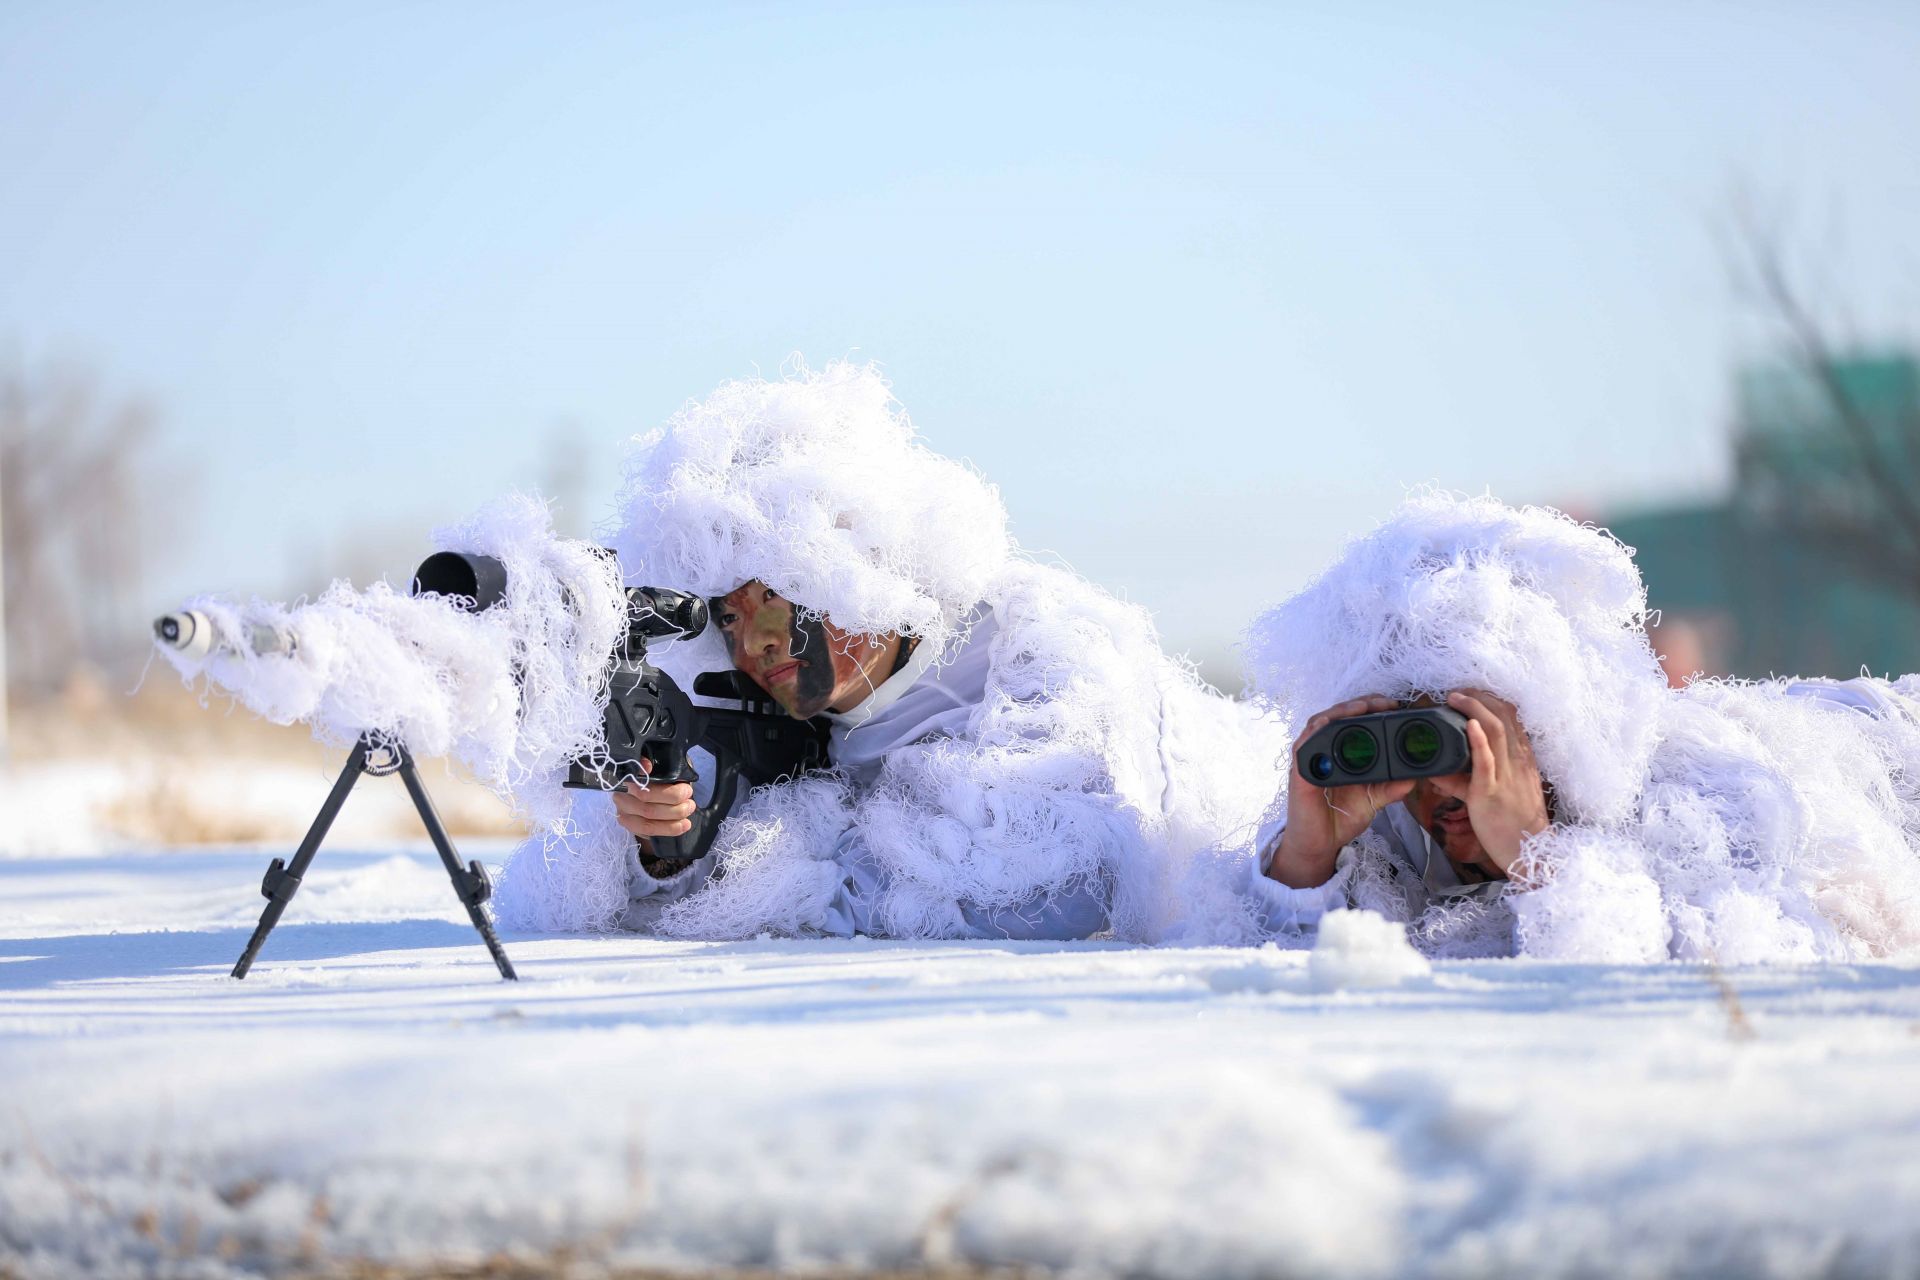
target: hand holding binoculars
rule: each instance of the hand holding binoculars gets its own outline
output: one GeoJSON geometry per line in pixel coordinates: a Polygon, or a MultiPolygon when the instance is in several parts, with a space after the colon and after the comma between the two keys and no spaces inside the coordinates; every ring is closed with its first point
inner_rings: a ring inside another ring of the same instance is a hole
{"type": "Polygon", "coordinates": [[[1466,731],[1467,717],[1444,706],[1419,706],[1354,716],[1331,721],[1306,739],[1295,754],[1299,775],[1314,786],[1331,787],[1419,779],[1471,771],[1472,754],[1466,731]]]}

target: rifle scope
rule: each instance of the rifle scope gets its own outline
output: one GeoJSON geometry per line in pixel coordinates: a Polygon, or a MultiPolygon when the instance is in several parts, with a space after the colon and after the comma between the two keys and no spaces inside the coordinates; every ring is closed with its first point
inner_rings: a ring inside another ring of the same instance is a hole
{"type": "Polygon", "coordinates": [[[494,557],[443,551],[430,556],[416,569],[410,592],[416,596],[430,593],[450,597],[463,597],[473,601],[469,611],[481,612],[501,602],[506,594],[508,578],[504,564],[494,557]]]}
{"type": "MultiPolygon", "coordinates": [[[[412,582],[412,595],[433,594],[472,601],[468,611],[481,612],[498,604],[505,598],[509,576],[503,563],[496,558],[442,550],[428,557],[417,569],[412,582]]],[[[710,610],[707,601],[699,596],[659,587],[634,587],[626,589],[629,639],[695,638],[705,630],[710,610]]]]}

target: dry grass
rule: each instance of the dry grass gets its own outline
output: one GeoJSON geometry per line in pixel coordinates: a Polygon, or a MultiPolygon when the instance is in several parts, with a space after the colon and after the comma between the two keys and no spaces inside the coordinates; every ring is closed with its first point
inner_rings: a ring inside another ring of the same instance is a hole
{"type": "MultiPolygon", "coordinates": [[[[298,839],[312,818],[312,811],[283,812],[235,802],[251,769],[310,770],[316,779],[330,779],[342,765],[345,753],[316,744],[305,727],[273,725],[219,698],[203,702],[163,668],[157,668],[130,694],[109,688],[97,675],[78,673],[59,696],[10,707],[12,759],[24,765],[70,761],[94,764],[113,784],[102,788],[98,817],[116,836],[141,843],[180,845],[298,839]]],[[[458,770],[434,759],[419,762],[443,821],[455,837],[520,835],[526,828],[498,798],[458,770]]],[[[380,806],[382,833],[411,840],[423,833],[409,805],[389,801],[380,806]]],[[[368,800],[355,797],[363,812],[368,800]]]]}
{"type": "Polygon", "coordinates": [[[1749,1041],[1757,1038],[1757,1033],[1745,1010],[1737,989],[1716,963],[1709,963],[1705,968],[1705,974],[1715,992],[1727,1020],[1727,1032],[1729,1039],[1739,1042],[1749,1041]]]}
{"type": "Polygon", "coordinates": [[[147,768],[121,792],[104,802],[102,812],[108,826],[116,834],[139,843],[182,845],[263,841],[292,835],[299,821],[290,814],[285,821],[275,815],[249,811],[224,804],[209,780],[219,777],[220,764],[217,760],[191,761],[163,761],[147,768]]]}
{"type": "Polygon", "coordinates": [[[24,763],[77,759],[115,760],[232,753],[258,759],[297,761],[318,750],[302,728],[272,725],[220,699],[203,704],[165,668],[158,666],[132,691],[113,687],[101,674],[84,669],[75,673],[57,696],[10,703],[11,749],[14,760],[24,763]]]}

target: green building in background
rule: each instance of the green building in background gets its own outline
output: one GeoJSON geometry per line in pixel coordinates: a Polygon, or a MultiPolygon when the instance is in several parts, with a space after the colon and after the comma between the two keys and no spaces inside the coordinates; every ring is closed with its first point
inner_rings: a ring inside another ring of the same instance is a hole
{"type": "Polygon", "coordinates": [[[1736,380],[1734,493],[1724,501],[1643,511],[1602,522],[1635,551],[1654,608],[1662,613],[1661,644],[1684,633],[1697,648],[1697,665],[1711,674],[1848,676],[1920,671],[1920,375],[1920,361],[1905,353],[1854,356],[1836,362],[1825,381],[1803,366],[1771,365],[1745,369],[1736,380]]]}

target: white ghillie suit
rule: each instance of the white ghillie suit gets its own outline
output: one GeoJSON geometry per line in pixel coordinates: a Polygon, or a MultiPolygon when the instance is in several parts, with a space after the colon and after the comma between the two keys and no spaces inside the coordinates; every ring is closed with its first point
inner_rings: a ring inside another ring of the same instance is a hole
{"type": "Polygon", "coordinates": [[[536,823],[564,822],[568,801],[560,783],[569,759],[603,749],[601,710],[608,656],[624,631],[625,609],[613,563],[590,544],[555,537],[545,505],[531,497],[512,496],[490,505],[464,524],[435,532],[437,548],[495,557],[508,569],[507,593],[498,605],[475,615],[448,598],[409,596],[379,582],[361,591],[338,581],[314,602],[293,605],[202,596],[184,604],[211,620],[218,643],[198,659],[159,645],[159,651],[189,683],[200,677],[274,723],[308,722],[318,740],[346,748],[364,733],[404,743],[417,758],[452,756],[536,823]],[[263,632],[278,637],[279,652],[257,653],[250,636],[263,632]]]}
{"type": "MultiPolygon", "coordinates": [[[[1286,739],[1278,727],[1214,693],[1160,650],[1148,616],[1068,573],[1017,555],[997,493],[969,468],[926,450],[874,370],[841,363],[778,381],[732,381],[635,446],[616,545],[629,581],[720,596],[755,578],[852,633],[918,636],[914,659],[848,715],[833,718],[833,772],[756,790],[733,810],[708,857],[670,880],[649,877],[604,795],[577,801],[573,836],[530,840],[509,862],[497,901],[503,922],[526,929],[606,929],[623,925],[686,937],[867,933],[898,937],[1083,936],[1109,923],[1123,937],[1152,938],[1169,919],[1176,861],[1253,822],[1273,792],[1286,739]]],[[[655,659],[679,680],[730,665],[712,632],[698,641],[658,649],[655,659]]]]}
{"type": "Polygon", "coordinates": [[[1396,698],[1479,686],[1513,703],[1555,794],[1556,825],[1524,848],[1548,873],[1541,888],[1453,897],[1459,877],[1400,805],[1390,805],[1343,855],[1335,878],[1319,890],[1289,890],[1260,875],[1255,860],[1284,823],[1284,790],[1254,844],[1212,869],[1239,892],[1215,898],[1212,922],[1190,931],[1227,940],[1309,931],[1322,910],[1350,902],[1413,921],[1413,937],[1437,955],[1506,954],[1589,961],[1704,959],[1734,963],[1912,955],[1920,951],[1920,695],[1916,681],[1701,681],[1670,691],[1644,633],[1645,593],[1629,551],[1609,535],[1546,510],[1435,495],[1417,498],[1348,551],[1312,585],[1257,620],[1248,645],[1256,687],[1296,723],[1344,699],[1375,692],[1396,698]]]}

